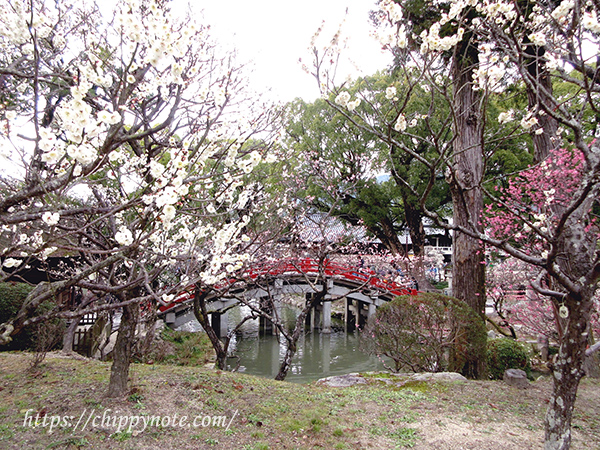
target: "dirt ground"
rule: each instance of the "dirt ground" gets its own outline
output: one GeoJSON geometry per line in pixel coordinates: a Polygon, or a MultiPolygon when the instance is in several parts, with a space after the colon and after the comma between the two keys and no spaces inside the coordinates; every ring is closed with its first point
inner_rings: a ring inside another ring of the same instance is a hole
{"type": "MultiPolygon", "coordinates": [[[[247,450],[288,449],[390,449],[412,448],[424,450],[465,449],[472,450],[541,449],[543,440],[543,419],[551,388],[550,379],[534,381],[529,389],[520,390],[497,381],[412,382],[400,381],[386,374],[363,374],[364,384],[339,389],[315,384],[301,385],[195,367],[182,367],[153,364],[134,364],[131,370],[131,391],[127,398],[117,400],[105,398],[111,364],[80,358],[71,358],[49,353],[42,372],[28,373],[31,355],[19,353],[0,353],[0,449],[88,448],[93,449],[243,449],[247,450]],[[102,421],[102,417],[118,419],[159,417],[164,421],[145,428],[137,427],[119,429],[116,422],[102,421]],[[49,422],[53,417],[74,418],[57,424],[50,433],[49,422]],[[223,417],[227,421],[215,424],[214,417],[223,417]],[[181,417],[186,417],[189,421],[181,426],[181,417]],[[192,417],[201,420],[191,425],[192,417]]],[[[573,449],[600,449],[600,381],[584,379],[581,384],[573,420],[573,449]]]]}

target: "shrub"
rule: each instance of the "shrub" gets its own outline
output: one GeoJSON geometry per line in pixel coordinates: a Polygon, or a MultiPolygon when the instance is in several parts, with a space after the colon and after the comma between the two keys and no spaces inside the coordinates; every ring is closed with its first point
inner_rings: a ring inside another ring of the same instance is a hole
{"type": "Polygon", "coordinates": [[[488,370],[491,379],[502,379],[507,369],[520,369],[525,371],[530,378],[531,376],[531,369],[529,356],[527,348],[522,344],[514,340],[507,338],[499,338],[488,341],[488,370]]]}
{"type": "MultiPolygon", "coordinates": [[[[17,283],[7,282],[5,283],[0,283],[0,324],[4,323],[11,319],[18,313],[28,294],[33,290],[34,286],[24,283],[17,283]]],[[[10,344],[0,347],[0,350],[21,350],[32,347],[34,340],[33,336],[34,334],[34,329],[25,329],[18,335],[14,337],[10,344]]]]}
{"type": "Polygon", "coordinates": [[[435,293],[421,293],[416,296],[407,296],[399,297],[379,307],[376,313],[363,332],[363,347],[372,354],[387,356],[395,362],[393,370],[397,372],[407,368],[415,372],[424,371],[438,372],[447,370],[460,371],[471,359],[471,355],[481,354],[485,348],[487,336],[482,318],[465,303],[461,300],[435,293]]]}
{"type": "Polygon", "coordinates": [[[34,286],[24,283],[10,283],[0,283],[0,323],[6,322],[17,314],[28,294],[33,290],[34,286]]]}
{"type": "MultiPolygon", "coordinates": [[[[64,330],[64,320],[56,319],[25,327],[22,331],[15,336],[9,344],[0,347],[0,350],[28,350],[41,351],[42,346],[47,351],[53,349],[60,339],[64,330]]],[[[4,323],[16,316],[29,294],[36,287],[25,283],[6,282],[0,284],[0,324],[4,323]]],[[[42,314],[49,311],[56,306],[55,300],[47,300],[37,307],[36,313],[42,314]]]]}
{"type": "Polygon", "coordinates": [[[166,328],[160,335],[161,339],[155,341],[149,354],[142,356],[138,356],[137,360],[144,361],[152,361],[157,363],[190,366],[201,366],[207,363],[213,356],[213,348],[206,334],[202,332],[192,332],[176,331],[166,328]]]}

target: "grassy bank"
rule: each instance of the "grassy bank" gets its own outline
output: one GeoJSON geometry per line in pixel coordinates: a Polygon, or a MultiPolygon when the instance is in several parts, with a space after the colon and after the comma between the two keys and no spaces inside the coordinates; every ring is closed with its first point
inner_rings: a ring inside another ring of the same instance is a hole
{"type": "MultiPolygon", "coordinates": [[[[365,376],[366,384],[347,388],[331,388],[318,385],[300,385],[194,367],[153,364],[133,364],[131,372],[131,396],[117,401],[104,398],[111,364],[92,360],[67,358],[57,354],[48,354],[43,372],[34,377],[26,374],[31,355],[19,353],[0,353],[0,449],[88,448],[93,449],[295,449],[383,449],[404,448],[427,449],[540,449],[542,440],[542,422],[550,387],[550,381],[537,381],[528,390],[520,391],[498,382],[473,381],[438,384],[412,383],[394,383],[386,376],[365,376]],[[118,420],[135,417],[162,418],[163,424],[118,430],[118,420]],[[61,417],[62,424],[56,423],[50,434],[50,423],[53,417],[61,417]]],[[[594,380],[583,380],[574,419],[574,449],[600,449],[600,383],[594,380]]]]}

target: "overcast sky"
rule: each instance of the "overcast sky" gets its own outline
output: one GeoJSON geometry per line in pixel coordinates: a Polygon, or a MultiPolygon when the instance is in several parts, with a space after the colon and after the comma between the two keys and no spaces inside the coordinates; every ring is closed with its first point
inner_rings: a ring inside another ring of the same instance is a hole
{"type": "MultiPolygon", "coordinates": [[[[193,4],[204,11],[204,22],[210,24],[213,31],[212,35],[222,43],[236,46],[242,60],[255,60],[255,70],[252,79],[256,90],[272,89],[273,98],[284,101],[300,97],[310,101],[318,96],[317,82],[301,69],[300,58],[309,65],[312,60],[308,49],[312,37],[324,20],[325,22],[321,43],[325,43],[336,31],[346,16],[343,35],[349,38],[348,56],[361,68],[362,74],[367,75],[385,67],[389,59],[370,35],[368,13],[374,6],[375,2],[370,0],[306,0],[302,1],[268,0],[231,0],[213,1],[203,0],[193,4]]],[[[338,78],[341,83],[348,74],[357,75],[350,64],[346,64],[338,78]]]]}

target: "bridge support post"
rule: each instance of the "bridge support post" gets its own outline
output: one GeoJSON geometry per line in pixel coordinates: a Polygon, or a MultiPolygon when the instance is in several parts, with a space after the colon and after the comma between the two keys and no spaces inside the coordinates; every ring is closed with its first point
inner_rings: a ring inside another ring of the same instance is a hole
{"type": "Polygon", "coordinates": [[[261,316],[259,319],[259,332],[261,336],[263,336],[273,334],[273,327],[274,329],[272,322],[266,318],[261,316]]]}
{"type": "Polygon", "coordinates": [[[357,305],[356,306],[357,301],[353,299],[347,298],[346,297],[345,319],[346,325],[346,329],[349,333],[355,331],[357,323],[357,318],[359,311],[357,305]]]}
{"type": "Polygon", "coordinates": [[[370,321],[374,316],[376,312],[376,308],[378,301],[378,296],[377,294],[373,294],[369,296],[373,303],[369,303],[368,306],[367,321],[370,321]]]}
{"type": "MultiPolygon", "coordinates": [[[[273,325],[272,321],[262,316],[259,319],[259,335],[269,335],[273,334],[275,328],[273,325]]],[[[274,313],[272,305],[267,300],[261,299],[260,309],[270,315],[274,313]]]]}
{"type": "Polygon", "coordinates": [[[369,304],[365,302],[358,300],[356,302],[356,314],[357,312],[356,322],[357,328],[361,329],[362,330],[366,324],[367,320],[368,310],[369,309],[365,310],[365,306],[368,306],[369,304]]]}
{"type": "Polygon", "coordinates": [[[324,301],[323,303],[322,314],[322,324],[321,333],[326,334],[330,334],[331,332],[331,301],[324,301]]]}
{"type": "MultiPolygon", "coordinates": [[[[309,309],[305,318],[305,327],[312,331],[314,321],[313,308],[309,309]]],[[[307,304],[312,301],[312,296],[315,295],[311,293],[307,293],[305,294],[305,298],[306,304],[307,304]]]]}
{"type": "Polygon", "coordinates": [[[221,338],[226,337],[228,330],[228,313],[226,312],[222,313],[218,312],[211,312],[211,326],[217,335],[221,338]]]}
{"type": "Polygon", "coordinates": [[[175,312],[168,312],[165,316],[165,323],[169,326],[174,327],[176,322],[176,316],[175,312]]]}
{"type": "Polygon", "coordinates": [[[375,303],[370,303],[369,305],[368,303],[368,308],[367,321],[369,322],[374,316],[376,312],[376,307],[375,303]]]}
{"type": "Polygon", "coordinates": [[[315,305],[315,306],[312,311],[313,318],[312,323],[312,329],[320,329],[321,325],[321,305],[315,305]]]}
{"type": "Polygon", "coordinates": [[[323,374],[328,376],[330,372],[331,358],[330,352],[331,348],[331,341],[330,336],[322,336],[322,360],[323,374]]]}
{"type": "MultiPolygon", "coordinates": [[[[317,329],[321,327],[321,313],[322,305],[317,305],[310,309],[307,314],[305,321],[305,325],[308,329],[312,331],[312,330],[317,329]]],[[[312,301],[312,297],[317,294],[310,293],[306,293],[306,303],[312,301]]]]}

